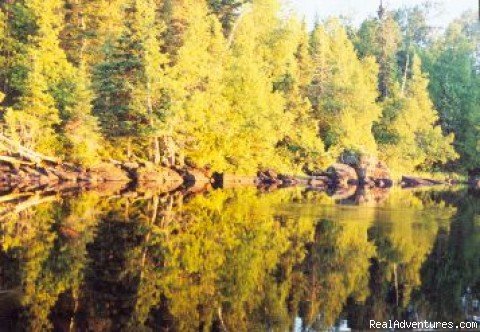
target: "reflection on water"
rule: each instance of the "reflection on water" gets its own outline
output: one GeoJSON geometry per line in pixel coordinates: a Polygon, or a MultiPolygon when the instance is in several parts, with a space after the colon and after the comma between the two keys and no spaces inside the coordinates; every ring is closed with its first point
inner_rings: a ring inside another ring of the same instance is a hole
{"type": "Polygon", "coordinates": [[[480,199],[461,191],[425,191],[359,192],[353,197],[329,197],[324,193],[298,189],[279,190],[262,194],[253,188],[214,191],[194,196],[178,193],[167,195],[144,194],[104,197],[91,191],[76,197],[54,199],[1,215],[0,281],[0,324],[5,330],[112,331],[317,331],[338,327],[360,329],[368,327],[370,319],[385,321],[389,319],[464,321],[475,300],[480,296],[480,199]]]}

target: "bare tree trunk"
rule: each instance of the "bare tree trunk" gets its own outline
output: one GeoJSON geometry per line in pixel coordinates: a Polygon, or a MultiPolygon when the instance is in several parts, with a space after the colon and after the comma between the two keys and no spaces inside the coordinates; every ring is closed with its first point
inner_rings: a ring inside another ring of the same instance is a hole
{"type": "Polygon", "coordinates": [[[407,78],[407,74],[410,63],[410,55],[407,50],[407,56],[404,69],[404,73],[402,81],[402,85],[401,92],[402,96],[404,95],[406,87],[407,78]]]}
{"type": "Polygon", "coordinates": [[[171,166],[175,166],[176,162],[176,150],[174,142],[172,138],[170,137],[168,138],[169,146],[170,162],[171,166]]]}
{"type": "Polygon", "coordinates": [[[161,162],[160,147],[159,139],[156,135],[153,139],[154,151],[154,163],[158,165],[161,162]]]}
{"type": "Polygon", "coordinates": [[[249,5],[245,5],[242,10],[242,11],[239,15],[235,23],[227,40],[227,48],[230,48],[233,43],[234,38],[235,34],[236,31],[245,14],[249,13],[251,10],[251,6],[249,5]]]}
{"type": "Polygon", "coordinates": [[[127,140],[127,158],[129,158],[130,159],[132,155],[131,141],[131,137],[128,137],[127,140]]]}
{"type": "MultiPolygon", "coordinates": [[[[86,47],[86,40],[85,36],[86,30],[86,24],[85,22],[83,10],[80,13],[80,27],[83,33],[82,33],[80,45],[80,51],[79,58],[80,64],[84,64],[85,62],[83,58],[85,49],[86,47]]],[[[78,5],[83,7],[81,1],[79,1],[78,5]]]]}
{"type": "Polygon", "coordinates": [[[76,290],[72,290],[72,299],[74,303],[73,314],[71,318],[70,317],[69,331],[74,331],[75,325],[75,320],[78,310],[79,304],[78,295],[76,290]]]}
{"type": "MultiPolygon", "coordinates": [[[[151,218],[149,222],[150,226],[155,224],[157,217],[158,213],[159,201],[159,196],[154,194],[153,199],[153,210],[151,218]]],[[[144,268],[146,260],[148,250],[146,246],[142,253],[141,264],[142,269],[140,274],[140,278],[143,278],[144,272],[144,268]]],[[[146,236],[145,238],[145,242],[147,245],[149,241],[151,236],[151,229],[146,236]]]]}
{"type": "MultiPolygon", "coordinates": [[[[151,84],[149,80],[147,80],[147,109],[149,117],[149,123],[152,130],[154,129],[153,107],[152,99],[151,84]]],[[[150,154],[150,155],[153,159],[153,161],[156,165],[160,164],[161,160],[160,151],[160,146],[159,141],[157,136],[156,135],[152,138],[151,145],[152,150],[150,154]]]]}
{"type": "Polygon", "coordinates": [[[184,166],[184,161],[185,159],[184,154],[182,150],[179,151],[178,162],[179,166],[182,167],[184,166]]]}

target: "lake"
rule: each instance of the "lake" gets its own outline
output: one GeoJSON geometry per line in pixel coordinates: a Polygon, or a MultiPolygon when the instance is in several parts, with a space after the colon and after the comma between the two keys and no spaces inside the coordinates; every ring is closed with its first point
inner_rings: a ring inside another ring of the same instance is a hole
{"type": "Polygon", "coordinates": [[[321,331],[348,327],[355,330],[369,328],[369,320],[384,321],[394,319],[462,322],[477,314],[480,292],[480,198],[462,188],[409,190],[393,189],[357,190],[354,196],[335,196],[302,188],[261,191],[256,188],[214,190],[204,193],[182,192],[164,194],[134,192],[112,195],[89,192],[62,197],[56,196],[39,196],[0,205],[1,240],[0,269],[0,330],[31,331],[321,331]]]}

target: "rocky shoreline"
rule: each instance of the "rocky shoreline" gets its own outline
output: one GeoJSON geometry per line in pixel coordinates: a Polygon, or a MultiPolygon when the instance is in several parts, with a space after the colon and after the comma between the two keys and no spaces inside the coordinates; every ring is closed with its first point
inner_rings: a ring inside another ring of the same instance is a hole
{"type": "MultiPolygon", "coordinates": [[[[169,168],[155,165],[147,161],[125,162],[114,161],[104,162],[93,167],[83,169],[74,165],[49,161],[35,162],[16,156],[2,156],[0,160],[0,193],[8,193],[13,191],[24,192],[44,190],[49,191],[56,191],[80,189],[89,190],[99,189],[107,187],[123,189],[128,188],[142,188],[165,192],[170,192],[182,187],[200,191],[204,189],[215,188],[228,188],[242,186],[255,186],[272,189],[281,187],[300,186],[310,187],[316,190],[335,191],[341,191],[352,186],[370,188],[391,188],[394,184],[389,169],[383,162],[371,157],[361,157],[348,160],[343,158],[323,171],[311,172],[304,176],[294,176],[279,174],[271,169],[259,171],[256,176],[240,176],[218,173],[213,173],[208,169],[201,169],[188,167],[180,168],[169,168]]],[[[400,185],[404,188],[439,185],[447,185],[458,184],[450,181],[440,181],[409,176],[403,176],[400,185]]],[[[479,185],[480,181],[470,180],[471,184],[479,185]]]]}

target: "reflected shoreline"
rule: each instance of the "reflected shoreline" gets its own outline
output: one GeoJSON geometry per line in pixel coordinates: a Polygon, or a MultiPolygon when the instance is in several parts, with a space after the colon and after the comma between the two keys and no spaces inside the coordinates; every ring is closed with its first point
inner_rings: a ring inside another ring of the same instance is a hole
{"type": "Polygon", "coordinates": [[[298,331],[322,331],[346,322],[353,330],[368,327],[368,320],[432,318],[464,320],[461,299],[466,287],[470,287],[473,300],[480,292],[475,254],[477,227],[474,222],[479,205],[476,198],[460,188],[408,190],[354,187],[329,192],[297,187],[281,189],[248,187],[224,190],[187,190],[170,193],[138,192],[71,192],[67,195],[30,195],[3,202],[0,260],[0,323],[14,330],[99,331],[130,331],[134,329],[158,331],[291,330],[299,324],[298,331]],[[451,275],[464,274],[463,278],[442,280],[441,268],[451,269],[451,275]],[[344,204],[356,207],[343,209],[344,204]]]}

